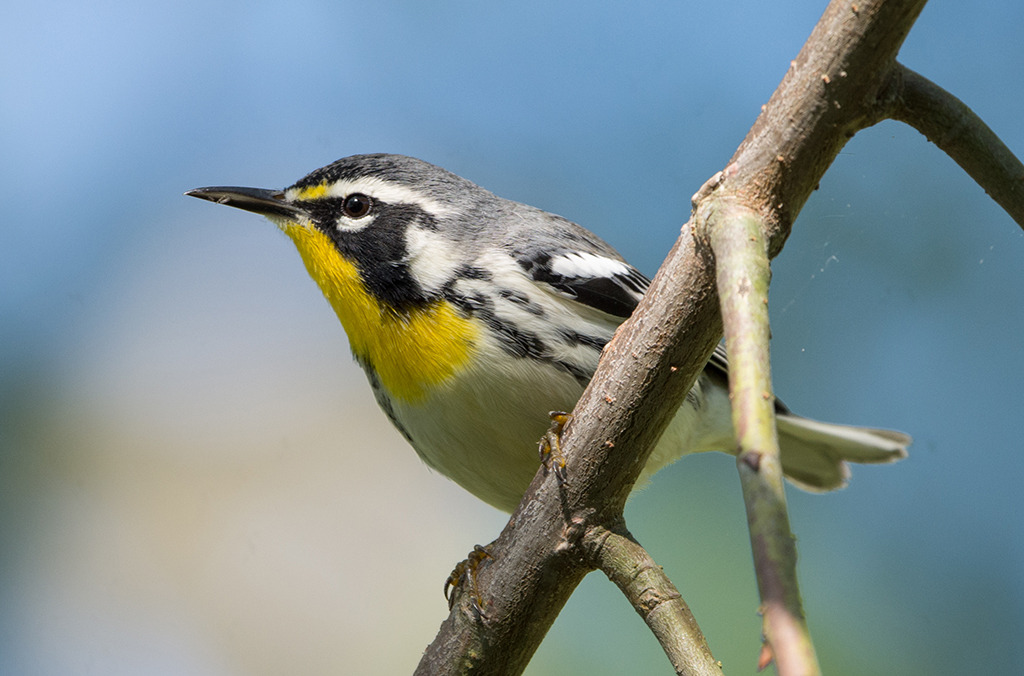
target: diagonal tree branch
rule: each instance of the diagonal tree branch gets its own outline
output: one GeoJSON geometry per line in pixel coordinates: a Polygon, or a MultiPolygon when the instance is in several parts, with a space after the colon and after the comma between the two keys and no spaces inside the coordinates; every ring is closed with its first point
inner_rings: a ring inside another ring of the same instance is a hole
{"type": "Polygon", "coordinates": [[[580,544],[590,528],[602,526],[612,530],[622,521],[622,508],[649,454],[722,334],[708,249],[697,242],[687,227],[656,277],[633,319],[626,323],[607,346],[601,369],[604,375],[591,381],[562,437],[570,483],[560,486],[553,473],[539,472],[498,540],[491,547],[493,558],[482,563],[476,578],[477,595],[484,600],[482,618],[472,609],[473,594],[463,593],[419,664],[417,674],[516,674],[521,672],[572,592],[593,565],[580,544]]]}
{"type": "Polygon", "coordinates": [[[966,105],[956,97],[923,76],[900,64],[896,64],[896,73],[899,78],[899,88],[891,114],[892,118],[914,127],[961,166],[1020,226],[1024,229],[1024,166],[986,124],[966,105]]]}
{"type": "Polygon", "coordinates": [[[900,46],[927,0],[874,0],[870,1],[832,0],[786,74],[725,169],[717,190],[719,196],[733,198],[760,214],[765,219],[769,255],[772,259],[781,249],[792,224],[822,176],[845,144],[859,131],[887,118],[896,94],[893,69],[900,46]]]}

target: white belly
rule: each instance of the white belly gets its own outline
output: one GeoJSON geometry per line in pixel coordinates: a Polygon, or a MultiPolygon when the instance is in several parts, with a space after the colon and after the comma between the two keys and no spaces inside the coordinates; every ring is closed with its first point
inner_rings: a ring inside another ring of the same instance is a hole
{"type": "MultiPolygon", "coordinates": [[[[538,443],[550,425],[549,411],[571,411],[584,388],[572,375],[546,364],[524,359],[502,361],[502,369],[489,362],[486,374],[469,371],[454,379],[430,399],[416,404],[391,401],[391,412],[422,459],[429,465],[494,507],[509,512],[514,510],[539,467],[538,443]],[[532,383],[546,382],[548,386],[541,392],[532,383]]],[[[641,488],[655,472],[690,452],[724,449],[730,442],[731,427],[727,395],[703,381],[681,407],[652,454],[637,484],[641,488]]]]}
{"type": "Polygon", "coordinates": [[[500,369],[489,363],[486,373],[465,372],[444,385],[428,400],[411,404],[394,401],[391,409],[417,451],[426,463],[488,503],[505,511],[513,511],[539,467],[538,442],[549,428],[549,411],[571,411],[583,390],[576,378],[547,364],[526,359],[504,360],[500,369]],[[541,392],[532,384],[539,382],[548,384],[541,392]]]}

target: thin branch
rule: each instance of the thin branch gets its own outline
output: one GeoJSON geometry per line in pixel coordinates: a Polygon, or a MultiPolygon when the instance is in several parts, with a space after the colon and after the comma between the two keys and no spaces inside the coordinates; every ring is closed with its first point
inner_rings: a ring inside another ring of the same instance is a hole
{"type": "Polygon", "coordinates": [[[1024,229],[1024,166],[989,127],[965,104],[946,90],[901,64],[896,64],[896,71],[901,80],[891,117],[915,128],[960,165],[1020,226],[1024,229]]]}
{"type": "Polygon", "coordinates": [[[730,364],[729,375],[733,422],[738,440],[737,464],[746,505],[751,544],[760,595],[767,650],[773,654],[780,674],[812,676],[821,673],[803,613],[797,582],[795,540],[790,531],[779,448],[776,433],[769,353],[768,288],[771,275],[761,219],[748,209],[726,202],[714,202],[709,205],[708,225],[712,246],[716,254],[718,287],[730,364]]]}
{"type": "Polygon", "coordinates": [[[598,527],[588,532],[586,547],[590,550],[597,566],[618,586],[637,612],[645,621],[665,651],[677,674],[695,676],[722,676],[721,665],[714,659],[694,616],[674,585],[641,545],[626,531],[613,531],[598,527]]]}
{"type": "Polygon", "coordinates": [[[730,361],[730,392],[739,448],[738,468],[741,476],[763,613],[767,655],[774,657],[780,676],[810,676],[820,673],[801,605],[796,573],[796,549],[789,525],[771,401],[767,311],[768,259],[780,251],[792,224],[815,186],[843,146],[856,132],[886,117],[894,99],[894,67],[899,49],[926,0],[876,0],[870,3],[833,0],[726,169],[695,197],[698,229],[714,248],[730,361]]]}

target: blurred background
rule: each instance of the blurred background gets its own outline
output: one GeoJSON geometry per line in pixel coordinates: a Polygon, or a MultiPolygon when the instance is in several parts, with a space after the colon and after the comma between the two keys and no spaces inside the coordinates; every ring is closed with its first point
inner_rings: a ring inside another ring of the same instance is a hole
{"type": "MultiPolygon", "coordinates": [[[[601,234],[649,276],[654,273],[688,215],[690,195],[730,157],[823,11],[825,1],[684,3],[274,2],[115,2],[4,2],[0,83],[0,674],[205,675],[410,674],[447,612],[440,587],[455,561],[498,534],[506,518],[425,468],[377,409],[362,374],[351,362],[344,333],[283,235],[261,218],[181,196],[186,189],[208,185],[284,186],[343,155],[385,151],[419,156],[504,195],[566,216],[601,234]]],[[[891,121],[865,131],[849,143],[809,201],[773,271],[772,307],[775,390],[792,409],[814,418],[905,430],[916,438],[910,459],[891,467],[856,467],[850,488],[829,496],[789,493],[806,611],[827,674],[1023,673],[1024,627],[1024,414],[1024,234],[956,165],[914,131],[891,121]]],[[[660,474],[628,507],[629,526],[679,586],[729,675],[755,672],[760,625],[741,494],[732,459],[718,454],[685,459],[660,474]]],[[[935,1],[926,7],[900,58],[970,104],[1019,156],[1024,150],[1024,4],[1015,0],[935,1]]],[[[529,668],[528,674],[672,673],[656,642],[610,582],[595,573],[578,590],[529,668]]]]}

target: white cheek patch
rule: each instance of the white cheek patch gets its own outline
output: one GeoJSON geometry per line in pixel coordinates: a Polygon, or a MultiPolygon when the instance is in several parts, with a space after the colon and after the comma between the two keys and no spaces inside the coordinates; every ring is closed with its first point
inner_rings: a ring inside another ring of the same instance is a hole
{"type": "Polygon", "coordinates": [[[550,267],[553,273],[567,278],[587,278],[624,276],[629,274],[630,270],[629,266],[621,261],[585,252],[574,252],[551,258],[550,267]]]}
{"type": "Polygon", "coordinates": [[[407,261],[413,276],[427,292],[438,292],[451,278],[453,274],[460,266],[460,259],[457,251],[453,245],[435,232],[412,226],[407,230],[406,237],[407,261]]]}

